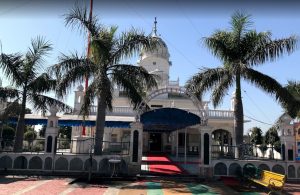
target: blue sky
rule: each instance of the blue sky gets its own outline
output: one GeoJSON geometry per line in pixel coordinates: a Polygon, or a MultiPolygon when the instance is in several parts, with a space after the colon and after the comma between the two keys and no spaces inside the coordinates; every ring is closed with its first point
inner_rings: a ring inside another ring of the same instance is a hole
{"type": "MultiPolygon", "coordinates": [[[[94,5],[94,14],[98,16],[101,22],[106,25],[119,25],[119,33],[133,26],[142,30],[146,33],[150,33],[153,25],[154,16],[158,21],[158,32],[168,45],[172,63],[170,71],[170,79],[175,80],[179,77],[181,85],[202,67],[216,67],[221,65],[220,61],[214,57],[202,43],[202,38],[209,36],[217,29],[229,29],[229,22],[231,14],[237,10],[241,10],[252,15],[253,27],[258,31],[271,31],[274,38],[281,38],[300,34],[300,14],[296,9],[299,3],[292,1],[281,3],[277,1],[262,1],[254,1],[250,3],[239,3],[232,1],[226,3],[216,0],[199,2],[195,1],[179,1],[166,1],[162,3],[158,1],[152,1],[148,3],[140,3],[140,1],[117,1],[113,3],[104,3],[98,0],[94,5]]],[[[23,1],[18,0],[13,3],[6,1],[0,1],[0,40],[2,44],[2,51],[6,53],[25,52],[30,44],[30,40],[39,35],[43,36],[53,44],[53,50],[46,60],[45,67],[56,63],[60,53],[67,54],[71,52],[86,53],[86,36],[75,29],[65,27],[63,15],[74,5],[73,1],[47,3],[33,0],[23,1]]],[[[271,124],[282,114],[282,107],[269,95],[243,81],[243,88],[244,114],[263,122],[271,124]]],[[[254,68],[278,80],[284,86],[288,80],[298,80],[300,51],[298,48],[292,55],[285,55],[276,61],[254,68]]],[[[245,132],[254,125],[266,130],[271,126],[251,120],[253,121],[245,124],[245,132]]],[[[216,109],[230,109],[230,96],[233,91],[233,87],[224,99],[223,104],[216,109]]],[[[66,99],[68,104],[73,105],[73,95],[72,91],[66,99]]],[[[125,60],[134,64],[137,58],[125,60]]],[[[4,87],[10,84],[4,79],[4,87]]],[[[1,79],[4,76],[0,71],[1,79]]],[[[209,99],[208,94],[205,100],[209,99]]]]}

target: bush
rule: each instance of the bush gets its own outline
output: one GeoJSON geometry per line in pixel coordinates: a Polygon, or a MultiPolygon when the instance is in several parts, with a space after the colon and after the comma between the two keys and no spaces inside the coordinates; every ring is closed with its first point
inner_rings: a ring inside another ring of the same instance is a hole
{"type": "Polygon", "coordinates": [[[7,125],[4,125],[3,127],[2,136],[3,140],[13,140],[15,136],[15,130],[11,127],[7,125]]]}
{"type": "Polygon", "coordinates": [[[24,139],[29,142],[32,142],[35,138],[36,140],[37,135],[36,132],[31,130],[32,131],[26,131],[28,132],[24,133],[24,139]]]}

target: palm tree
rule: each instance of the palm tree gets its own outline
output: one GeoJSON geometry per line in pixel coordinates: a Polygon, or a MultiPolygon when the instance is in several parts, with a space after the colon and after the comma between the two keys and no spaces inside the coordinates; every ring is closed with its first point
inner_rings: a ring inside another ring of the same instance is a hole
{"type": "MultiPolygon", "coordinates": [[[[300,102],[300,82],[298,81],[288,81],[288,84],[286,85],[286,89],[291,93],[298,102],[300,102]]],[[[298,113],[297,111],[297,117],[300,118],[300,104],[298,104],[299,107],[297,109],[298,113]]],[[[286,109],[286,113],[288,112],[286,109]]]]}
{"type": "Polygon", "coordinates": [[[80,112],[86,117],[90,111],[90,107],[96,98],[97,100],[96,130],[94,150],[94,154],[98,155],[102,155],[102,145],[105,122],[106,109],[112,109],[112,104],[114,85],[121,86],[134,106],[134,109],[142,100],[142,95],[145,94],[145,90],[156,86],[156,82],[155,77],[147,72],[144,68],[135,66],[128,64],[121,64],[120,61],[137,53],[144,47],[149,49],[153,47],[152,41],[146,36],[134,29],[127,32],[123,32],[120,36],[116,36],[117,26],[105,27],[99,24],[95,16],[89,21],[86,9],[75,6],[65,17],[66,26],[79,27],[89,32],[91,38],[90,42],[91,50],[90,56],[84,57],[80,57],[74,53],[69,56],[63,55],[59,63],[51,68],[52,72],[61,80],[58,86],[58,95],[62,97],[67,93],[67,89],[73,86],[78,82],[88,78],[91,82],[85,92],[85,96],[83,105],[80,112]]]}
{"type": "Polygon", "coordinates": [[[192,91],[199,97],[209,89],[213,89],[211,96],[214,107],[218,106],[230,87],[235,85],[234,118],[234,128],[236,139],[236,144],[239,145],[243,143],[243,107],[241,95],[241,80],[243,79],[272,95],[288,110],[291,115],[295,115],[295,110],[293,105],[295,101],[285,88],[274,79],[252,68],[268,61],[274,61],[285,53],[291,54],[295,49],[297,40],[294,36],[282,39],[271,40],[271,32],[259,32],[249,29],[252,23],[249,15],[239,12],[235,12],[231,18],[231,31],[218,30],[209,37],[204,37],[204,43],[214,56],[220,59],[223,63],[223,67],[213,68],[208,68],[204,69],[192,77],[187,83],[187,89],[192,91]]]}
{"type": "Polygon", "coordinates": [[[37,110],[41,110],[46,113],[47,107],[54,105],[57,106],[62,110],[66,110],[70,109],[70,107],[59,101],[53,98],[43,95],[45,93],[55,89],[56,85],[56,80],[52,79],[47,73],[40,73],[40,71],[44,62],[44,58],[52,48],[50,44],[41,37],[37,37],[36,39],[32,39],[31,46],[25,54],[23,55],[19,53],[9,54],[1,53],[0,60],[0,68],[2,68],[6,76],[11,82],[15,88],[7,87],[0,87],[0,99],[10,99],[16,101],[21,101],[21,107],[19,112],[15,138],[14,149],[15,152],[22,152],[25,123],[25,118],[27,100],[28,101],[33,104],[34,108],[37,110]]]}

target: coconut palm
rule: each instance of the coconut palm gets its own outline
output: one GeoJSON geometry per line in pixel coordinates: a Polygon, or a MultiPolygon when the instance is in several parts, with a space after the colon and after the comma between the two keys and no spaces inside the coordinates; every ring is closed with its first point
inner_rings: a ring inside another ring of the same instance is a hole
{"type": "Polygon", "coordinates": [[[258,65],[262,64],[268,61],[274,61],[285,53],[291,54],[295,49],[297,40],[294,35],[287,38],[271,40],[271,32],[260,32],[250,29],[252,22],[249,15],[240,12],[236,12],[232,15],[230,23],[232,29],[228,31],[218,30],[209,37],[204,37],[204,44],[214,55],[222,61],[223,66],[215,68],[205,68],[188,80],[187,85],[187,89],[192,91],[200,98],[204,92],[212,89],[211,99],[214,107],[219,105],[231,86],[235,86],[234,117],[234,128],[236,139],[236,144],[239,145],[243,143],[243,107],[241,95],[241,80],[243,79],[270,94],[288,110],[291,115],[295,115],[295,110],[293,105],[295,102],[293,98],[284,87],[273,78],[254,69],[258,65]]]}
{"type": "Polygon", "coordinates": [[[87,78],[91,81],[85,92],[85,96],[83,105],[80,112],[86,117],[90,111],[90,107],[97,98],[96,132],[94,150],[94,154],[98,155],[102,155],[102,145],[105,122],[106,109],[112,109],[112,103],[114,86],[117,85],[123,89],[134,106],[134,109],[142,100],[142,96],[146,90],[156,86],[156,82],[155,77],[147,72],[144,68],[127,64],[120,63],[120,61],[137,53],[144,47],[149,48],[153,47],[152,41],[146,36],[134,29],[116,36],[117,26],[105,27],[98,23],[96,16],[89,20],[86,9],[75,6],[65,17],[65,22],[67,26],[78,27],[90,33],[90,56],[86,57],[84,56],[80,57],[76,54],[66,55],[62,56],[59,63],[51,68],[52,71],[60,80],[57,91],[59,96],[64,96],[71,87],[87,78]]]}
{"type": "Polygon", "coordinates": [[[46,113],[47,107],[54,105],[58,106],[62,110],[66,110],[71,109],[67,105],[53,98],[43,95],[45,93],[55,89],[56,85],[56,80],[52,79],[47,73],[40,73],[42,66],[44,63],[44,58],[52,48],[51,49],[51,44],[41,37],[37,37],[36,39],[32,39],[31,46],[23,56],[21,53],[7,54],[1,52],[0,61],[0,67],[4,72],[5,76],[10,80],[13,87],[0,87],[0,99],[4,100],[8,99],[21,102],[21,107],[19,112],[15,138],[14,149],[15,152],[22,152],[25,123],[26,106],[27,102],[31,102],[35,110],[40,110],[46,113]]]}
{"type": "MultiPolygon", "coordinates": [[[[288,83],[286,87],[287,90],[293,95],[296,100],[300,102],[300,82],[298,81],[288,81],[288,83]]],[[[300,118],[300,105],[298,104],[299,106],[297,110],[298,111],[297,113],[297,117],[300,118]]],[[[287,110],[286,111],[287,113],[287,110]]]]}

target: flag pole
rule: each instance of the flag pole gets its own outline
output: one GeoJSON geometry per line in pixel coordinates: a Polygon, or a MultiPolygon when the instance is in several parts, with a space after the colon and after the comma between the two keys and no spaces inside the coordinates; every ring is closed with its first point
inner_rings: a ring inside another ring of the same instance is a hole
{"type": "MultiPolygon", "coordinates": [[[[87,53],[87,58],[91,57],[90,56],[90,42],[91,36],[89,31],[88,34],[88,38],[87,53]]],[[[93,0],[90,0],[90,7],[89,18],[89,22],[91,22],[92,18],[93,4],[93,0]]],[[[85,93],[88,87],[88,77],[86,77],[85,80],[85,93]]],[[[84,123],[83,126],[82,135],[85,136],[86,134],[86,128],[84,123]]]]}

